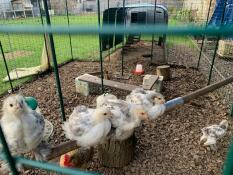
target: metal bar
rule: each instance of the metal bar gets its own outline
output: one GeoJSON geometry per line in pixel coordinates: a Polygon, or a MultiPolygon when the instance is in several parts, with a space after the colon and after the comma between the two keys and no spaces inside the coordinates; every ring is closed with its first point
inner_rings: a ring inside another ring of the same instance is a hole
{"type": "MultiPolygon", "coordinates": [[[[209,76],[207,85],[209,85],[212,77],[213,65],[214,67],[215,60],[217,53],[218,47],[219,45],[220,35],[218,34],[216,47],[215,48],[213,57],[210,70],[209,72],[209,76]]],[[[227,2],[227,0],[225,0],[224,3],[224,7],[223,12],[221,18],[221,22],[220,26],[224,25],[223,24],[223,20],[224,22],[226,8],[227,2]]]]}
{"type": "Polygon", "coordinates": [[[231,140],[231,141],[227,155],[226,159],[224,163],[223,170],[223,175],[232,175],[233,173],[233,136],[231,140]]]}
{"type": "MultiPolygon", "coordinates": [[[[117,14],[120,9],[119,7],[115,12],[114,19],[114,30],[116,30],[117,26],[117,14]]],[[[113,32],[114,36],[113,45],[114,43],[114,51],[116,51],[116,47],[115,43],[116,37],[116,32],[113,32]]]]}
{"type": "MultiPolygon", "coordinates": [[[[200,50],[197,66],[197,70],[199,68],[200,64],[200,62],[202,54],[203,47],[204,45],[205,35],[202,36],[202,41],[200,50]]],[[[205,27],[206,28],[208,24],[210,13],[210,11],[212,3],[213,0],[210,0],[210,4],[209,5],[207,17],[205,27]]]]}
{"type": "MultiPolygon", "coordinates": [[[[155,5],[154,10],[153,23],[155,26],[156,20],[156,10],[157,0],[154,1],[154,7],[155,5]]],[[[150,60],[152,63],[153,56],[154,42],[154,34],[152,34],[152,40],[151,53],[151,60],[150,60]]]]}
{"type": "MultiPolygon", "coordinates": [[[[68,26],[69,28],[70,24],[69,16],[68,5],[67,0],[65,0],[66,9],[66,13],[68,26]]],[[[70,49],[72,60],[74,59],[73,54],[72,42],[71,38],[71,34],[69,32],[68,36],[69,34],[69,39],[70,49]]]]}
{"type": "MultiPolygon", "coordinates": [[[[109,44],[108,52],[109,62],[111,58],[110,57],[111,50],[110,52],[111,49],[110,44],[110,37],[109,39],[110,35],[108,35],[108,46],[109,44]]],[[[110,18],[109,13],[109,6],[110,8],[109,0],[107,1],[108,15],[108,26],[109,24],[109,16],[110,18]]]]}
{"type": "MultiPolygon", "coordinates": [[[[63,99],[63,97],[62,93],[60,80],[59,75],[58,66],[56,56],[55,48],[54,43],[53,36],[50,32],[49,34],[48,33],[49,37],[49,38],[51,50],[52,57],[54,66],[54,70],[56,82],[57,90],[60,102],[60,106],[62,115],[61,117],[63,121],[66,121],[65,114],[63,99]]],[[[47,25],[51,25],[49,13],[48,9],[47,0],[43,0],[45,10],[46,18],[47,25]]]]}
{"type": "MultiPolygon", "coordinates": [[[[14,157],[15,162],[19,163],[23,165],[26,165],[26,168],[32,167],[33,168],[38,168],[43,169],[49,171],[65,174],[70,175],[95,175],[99,174],[97,173],[82,171],[78,169],[72,169],[61,167],[55,164],[36,161],[34,160],[27,159],[23,157],[14,157]]],[[[6,159],[1,153],[0,156],[0,160],[6,160],[6,159]]]]}
{"type": "Polygon", "coordinates": [[[158,35],[163,34],[180,36],[189,35],[208,35],[206,36],[220,35],[225,37],[232,36],[233,25],[229,25],[216,28],[210,28],[204,29],[203,27],[195,26],[171,26],[167,27],[166,25],[157,25],[156,28],[152,25],[139,25],[131,26],[126,28],[121,25],[113,25],[105,26],[100,29],[99,27],[87,25],[77,26],[78,25],[73,25],[68,28],[67,25],[52,25],[54,26],[47,25],[43,26],[33,25],[1,25],[0,30],[1,33],[9,33],[40,34],[46,33],[47,34],[51,33],[56,34],[69,34],[67,33],[84,35],[97,34],[125,34],[123,33],[132,34],[137,33],[150,34],[154,34],[158,35]]]}
{"type": "Polygon", "coordinates": [[[209,85],[212,77],[213,65],[214,67],[215,59],[216,57],[219,44],[220,37],[218,34],[217,41],[214,51],[213,58],[212,59],[210,68],[209,73],[207,85],[209,85]]]}
{"type": "MultiPolygon", "coordinates": [[[[101,85],[102,93],[104,93],[104,84],[103,79],[104,79],[103,64],[102,49],[102,38],[100,33],[99,35],[99,51],[100,61],[101,77],[101,85]]],[[[98,26],[100,30],[101,27],[100,12],[100,0],[97,0],[98,14],[98,26]]]]}
{"type": "MultiPolygon", "coordinates": [[[[18,157],[17,156],[16,161],[19,163],[33,167],[36,167],[42,169],[51,171],[60,173],[64,174],[73,175],[93,175],[94,173],[90,173],[83,171],[77,170],[79,169],[74,169],[64,168],[54,164],[41,162],[29,160],[24,158],[18,157]]],[[[94,174],[98,175],[97,174],[97,173],[94,174]]]]}
{"type": "Polygon", "coordinates": [[[0,42],[0,47],[3,59],[7,74],[7,76],[8,76],[11,89],[12,92],[14,92],[14,90],[11,78],[10,77],[9,71],[5,56],[3,48],[1,41],[0,42]]]}
{"type": "Polygon", "coordinates": [[[231,109],[230,116],[233,117],[233,105],[232,103],[231,109]]]}
{"type": "MultiPolygon", "coordinates": [[[[39,6],[40,15],[41,23],[44,27],[43,15],[42,14],[40,1],[38,0],[37,1],[38,4],[39,6]]],[[[47,58],[49,59],[48,47],[47,45],[46,38],[46,34],[43,35],[44,37],[45,46],[47,58]]],[[[48,67],[51,68],[50,62],[48,59],[48,64],[49,62],[48,67]]]]}
{"type": "Polygon", "coordinates": [[[2,130],[1,125],[0,128],[0,140],[3,147],[2,146],[3,151],[2,151],[5,156],[6,161],[8,162],[10,169],[13,175],[19,175],[19,172],[17,170],[15,161],[11,154],[6,141],[4,135],[3,131],[2,130]]]}
{"type": "MultiPolygon", "coordinates": [[[[125,75],[124,74],[124,43],[125,33],[123,33],[122,38],[122,44],[121,59],[121,76],[125,75]]],[[[125,0],[123,0],[123,25],[125,28],[125,17],[126,16],[125,9],[125,0]]]]}

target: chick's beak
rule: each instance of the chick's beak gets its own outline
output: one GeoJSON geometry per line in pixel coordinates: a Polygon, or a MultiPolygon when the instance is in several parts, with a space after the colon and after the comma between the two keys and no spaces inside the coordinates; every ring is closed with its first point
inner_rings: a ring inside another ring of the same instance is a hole
{"type": "Polygon", "coordinates": [[[149,121],[149,117],[148,114],[145,118],[146,121],[149,121]]]}
{"type": "Polygon", "coordinates": [[[21,101],[19,104],[20,109],[21,108],[23,108],[23,103],[21,101]]]}
{"type": "Polygon", "coordinates": [[[165,104],[165,99],[161,98],[159,98],[155,97],[154,99],[154,103],[157,104],[165,104]]]}
{"type": "Polygon", "coordinates": [[[161,99],[160,103],[163,104],[165,104],[165,99],[161,99]]]}
{"type": "Polygon", "coordinates": [[[18,109],[22,109],[23,108],[23,104],[20,102],[18,102],[16,106],[18,109]]]}
{"type": "Polygon", "coordinates": [[[114,114],[110,111],[109,114],[109,118],[112,118],[114,114]]]}
{"type": "Polygon", "coordinates": [[[200,145],[203,145],[207,140],[207,138],[203,136],[202,136],[199,142],[200,145]]]}
{"type": "Polygon", "coordinates": [[[142,118],[143,120],[148,121],[149,121],[149,117],[147,113],[145,113],[142,118]]]}

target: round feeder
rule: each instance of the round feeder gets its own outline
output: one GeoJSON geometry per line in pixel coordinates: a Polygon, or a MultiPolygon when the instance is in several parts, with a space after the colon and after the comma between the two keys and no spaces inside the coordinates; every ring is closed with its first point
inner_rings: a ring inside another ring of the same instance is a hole
{"type": "Polygon", "coordinates": [[[118,141],[114,139],[110,139],[108,140],[104,143],[98,146],[98,156],[102,165],[106,167],[115,168],[123,167],[129,164],[132,160],[134,156],[135,145],[135,136],[133,135],[127,139],[122,141],[118,141]]]}
{"type": "Polygon", "coordinates": [[[135,75],[140,75],[144,74],[144,72],[142,64],[137,64],[136,67],[136,69],[131,72],[135,75]]]}

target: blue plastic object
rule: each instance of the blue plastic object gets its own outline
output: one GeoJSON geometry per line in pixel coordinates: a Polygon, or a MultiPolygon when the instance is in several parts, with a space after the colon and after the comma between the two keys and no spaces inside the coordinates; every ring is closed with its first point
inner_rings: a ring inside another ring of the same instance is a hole
{"type": "MultiPolygon", "coordinates": [[[[208,26],[220,26],[221,24],[222,12],[223,14],[224,8],[224,4],[225,0],[216,0],[216,4],[213,15],[212,16],[209,22],[208,26]]],[[[228,25],[233,24],[233,0],[227,0],[225,12],[223,23],[223,25],[228,25]]]]}
{"type": "Polygon", "coordinates": [[[37,110],[36,109],[38,105],[38,104],[37,100],[33,97],[24,97],[25,99],[25,101],[29,107],[33,110],[37,110]]]}

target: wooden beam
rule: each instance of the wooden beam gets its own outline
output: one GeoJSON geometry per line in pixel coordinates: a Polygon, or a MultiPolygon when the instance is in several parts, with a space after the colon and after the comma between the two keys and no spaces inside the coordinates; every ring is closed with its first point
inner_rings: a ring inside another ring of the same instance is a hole
{"type": "MultiPolygon", "coordinates": [[[[110,80],[108,80],[104,79],[104,86],[112,87],[115,88],[128,91],[131,91],[137,88],[139,88],[139,86],[127,84],[114,81],[110,80]]],[[[98,77],[92,75],[86,74],[79,76],[78,79],[80,81],[82,81],[90,83],[99,84],[100,86],[101,82],[101,79],[98,77]]]]}
{"type": "Polygon", "coordinates": [[[66,153],[78,148],[77,143],[76,145],[76,141],[67,141],[69,142],[62,143],[58,145],[52,147],[51,149],[51,153],[45,156],[45,159],[48,161],[56,158],[66,153]]]}
{"type": "Polygon", "coordinates": [[[165,111],[168,111],[173,109],[177,107],[178,106],[182,105],[194,99],[202,96],[206,94],[222,87],[231,83],[233,83],[233,76],[221,81],[205,87],[189,94],[182,97],[180,97],[170,100],[165,103],[166,109],[165,111]]]}
{"type": "Polygon", "coordinates": [[[204,95],[215,90],[233,82],[233,76],[231,77],[230,77],[226,79],[221,81],[205,87],[194,92],[187,95],[183,96],[184,103],[185,103],[191,100],[204,95]]]}

